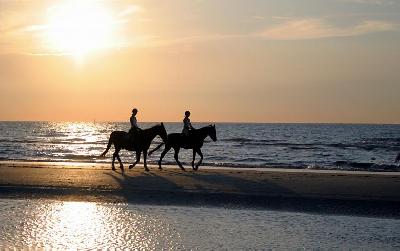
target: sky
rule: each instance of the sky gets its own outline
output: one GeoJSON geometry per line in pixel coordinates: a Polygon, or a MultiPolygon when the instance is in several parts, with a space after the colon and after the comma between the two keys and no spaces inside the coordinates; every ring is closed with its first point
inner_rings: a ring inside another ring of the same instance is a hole
{"type": "Polygon", "coordinates": [[[194,1],[178,0],[158,1],[154,0],[130,1],[10,1],[0,1],[0,120],[41,121],[128,121],[133,107],[138,109],[137,121],[182,121],[185,110],[190,110],[192,122],[253,122],[360,123],[400,123],[400,0],[200,0],[194,1]]]}

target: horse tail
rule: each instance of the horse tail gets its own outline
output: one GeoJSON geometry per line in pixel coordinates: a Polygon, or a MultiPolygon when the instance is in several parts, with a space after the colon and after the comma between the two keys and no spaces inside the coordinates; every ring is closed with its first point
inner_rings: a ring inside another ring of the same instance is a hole
{"type": "Polygon", "coordinates": [[[159,149],[159,148],[165,144],[163,141],[162,143],[157,146],[157,147],[152,150],[148,152],[148,156],[149,156],[154,152],[159,149]]]}
{"type": "Polygon", "coordinates": [[[108,145],[107,143],[107,147],[106,150],[99,156],[105,156],[106,154],[109,150],[112,144],[112,135],[111,133],[109,140],[108,145]]]}

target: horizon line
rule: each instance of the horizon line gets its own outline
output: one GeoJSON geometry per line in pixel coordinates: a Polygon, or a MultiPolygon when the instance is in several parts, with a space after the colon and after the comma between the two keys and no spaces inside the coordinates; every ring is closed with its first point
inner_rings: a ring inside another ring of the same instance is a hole
{"type": "MultiPolygon", "coordinates": [[[[222,124],[336,124],[359,125],[400,125],[400,123],[380,122],[382,123],[376,122],[275,122],[269,121],[271,122],[248,121],[192,121],[192,123],[199,123],[222,124]]],[[[87,120],[76,120],[72,121],[66,120],[0,120],[0,122],[44,122],[67,123],[128,123],[129,125],[129,121],[108,121],[98,120],[100,121],[94,120],[91,121],[87,120]]],[[[180,123],[183,121],[140,121],[139,124],[142,123],[180,123]]]]}

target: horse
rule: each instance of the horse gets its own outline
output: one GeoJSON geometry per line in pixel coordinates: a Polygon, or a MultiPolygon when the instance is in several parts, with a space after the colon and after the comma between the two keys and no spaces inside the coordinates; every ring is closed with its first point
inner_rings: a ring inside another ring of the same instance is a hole
{"type": "Polygon", "coordinates": [[[139,131],[136,131],[133,142],[128,132],[121,131],[113,131],[110,135],[108,144],[106,150],[99,156],[105,156],[113,143],[115,150],[113,154],[112,165],[112,170],[116,170],[114,164],[116,157],[120,164],[120,169],[123,170],[123,165],[119,156],[119,152],[121,149],[125,149],[129,151],[136,151],[136,162],[129,166],[129,169],[133,168],[140,160],[141,154],[143,151],[144,167],[145,171],[150,171],[147,167],[147,152],[150,146],[152,141],[156,136],[160,136],[164,142],[167,140],[167,133],[163,123],[161,123],[150,128],[139,131]]]}
{"type": "Polygon", "coordinates": [[[195,129],[191,131],[189,135],[185,135],[181,133],[174,133],[168,134],[167,140],[160,144],[154,149],[150,151],[148,155],[150,156],[154,151],[158,150],[161,146],[165,144],[165,149],[161,154],[159,162],[158,160],[159,169],[162,170],[161,164],[163,158],[168,151],[173,148],[175,152],[174,157],[177,163],[181,170],[185,171],[185,169],[179,160],[178,155],[181,148],[189,149],[193,149],[193,159],[191,163],[193,170],[198,170],[198,168],[202,162],[203,158],[203,155],[201,151],[201,147],[203,146],[204,140],[208,135],[213,141],[217,141],[215,125],[208,125],[210,126],[203,127],[199,129],[195,129]],[[201,159],[196,165],[194,164],[196,153],[200,155],[201,159]]]}

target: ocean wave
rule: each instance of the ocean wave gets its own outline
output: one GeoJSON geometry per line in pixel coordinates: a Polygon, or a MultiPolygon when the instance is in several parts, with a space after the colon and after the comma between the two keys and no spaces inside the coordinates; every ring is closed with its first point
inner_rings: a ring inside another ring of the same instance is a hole
{"type": "Polygon", "coordinates": [[[289,148],[293,150],[318,150],[326,148],[335,148],[344,150],[345,149],[360,149],[369,151],[374,150],[392,150],[396,151],[400,149],[400,145],[392,144],[393,145],[383,144],[374,144],[358,143],[360,142],[354,143],[319,143],[321,142],[315,143],[296,143],[275,141],[271,142],[269,141],[256,140],[252,141],[229,141],[238,143],[237,147],[242,147],[246,146],[255,147],[263,146],[272,147],[285,147],[289,148]]]}
{"type": "Polygon", "coordinates": [[[312,145],[314,146],[302,145],[296,145],[294,146],[289,146],[290,149],[295,150],[314,150],[321,149],[320,147],[316,146],[312,145]]]}
{"type": "Polygon", "coordinates": [[[108,142],[108,140],[94,141],[86,141],[82,139],[78,141],[74,140],[52,140],[32,139],[0,139],[0,143],[9,143],[16,144],[14,143],[27,144],[46,144],[44,145],[52,144],[56,145],[61,144],[80,145],[80,144],[84,145],[97,144],[105,144],[105,146],[108,142]]]}
{"type": "Polygon", "coordinates": [[[221,141],[226,142],[250,142],[254,140],[246,138],[242,138],[238,137],[240,138],[233,138],[221,139],[221,141]]]}
{"type": "Polygon", "coordinates": [[[384,137],[380,138],[368,138],[364,139],[364,141],[369,142],[396,142],[400,144],[400,137],[384,137]]]}
{"type": "MultiPolygon", "coordinates": [[[[247,138],[233,138],[229,139],[223,139],[222,142],[229,142],[238,143],[237,147],[249,146],[254,147],[266,146],[271,147],[286,147],[295,150],[317,150],[325,148],[352,149],[360,149],[369,151],[374,150],[387,150],[396,151],[400,150],[400,143],[390,144],[382,144],[362,142],[350,143],[324,143],[320,142],[310,143],[299,143],[285,142],[277,140],[254,140],[247,138]]],[[[107,145],[108,141],[109,140],[105,139],[94,141],[86,141],[86,139],[79,138],[63,139],[4,139],[0,139],[0,144],[26,144],[59,145],[107,145]]],[[[162,143],[162,140],[157,139],[152,142],[152,147],[162,143]]],[[[213,141],[207,139],[204,143],[209,143],[213,141]]]]}
{"type": "Polygon", "coordinates": [[[348,170],[353,170],[374,171],[400,171],[400,167],[398,165],[390,164],[382,164],[372,163],[362,162],[342,161],[337,161],[333,164],[336,166],[341,170],[343,169],[348,170]]]}
{"type": "Polygon", "coordinates": [[[265,163],[265,159],[263,158],[247,157],[249,158],[243,158],[236,160],[237,162],[258,163],[262,162],[265,163]]]}

